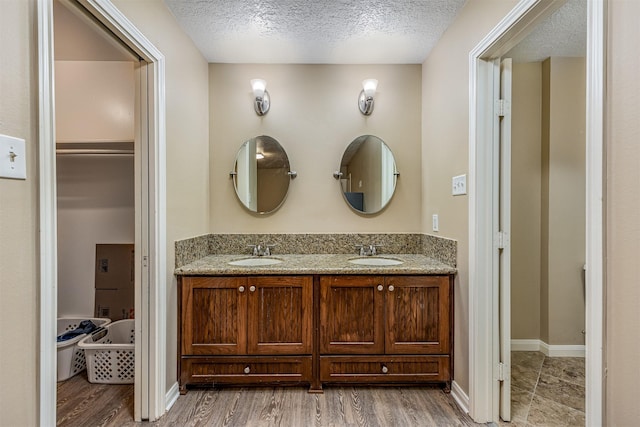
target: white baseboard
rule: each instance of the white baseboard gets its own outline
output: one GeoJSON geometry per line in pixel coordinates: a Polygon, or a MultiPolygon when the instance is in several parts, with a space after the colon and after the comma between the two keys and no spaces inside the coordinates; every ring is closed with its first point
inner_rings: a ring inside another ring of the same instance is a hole
{"type": "Polygon", "coordinates": [[[540,340],[532,339],[517,340],[511,340],[511,351],[539,351],[550,357],[585,357],[585,345],[550,345],[540,340]]]}
{"type": "Polygon", "coordinates": [[[174,405],[178,398],[180,394],[179,393],[179,387],[178,382],[175,382],[170,389],[166,394],[165,400],[166,402],[166,411],[169,411],[172,406],[174,405]]]}
{"type": "Polygon", "coordinates": [[[451,389],[451,395],[454,399],[454,400],[463,412],[467,414],[469,413],[469,397],[464,391],[458,384],[458,383],[452,380],[451,389]]]}

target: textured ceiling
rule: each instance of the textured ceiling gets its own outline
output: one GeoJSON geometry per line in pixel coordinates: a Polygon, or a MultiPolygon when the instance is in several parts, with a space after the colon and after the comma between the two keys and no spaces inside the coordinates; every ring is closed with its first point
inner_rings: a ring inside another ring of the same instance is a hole
{"type": "Polygon", "coordinates": [[[355,64],[363,63],[408,64],[422,63],[463,5],[466,0],[164,0],[180,24],[209,62],[224,63],[310,63],[355,64]]]}
{"type": "Polygon", "coordinates": [[[586,0],[569,0],[568,2],[543,21],[522,41],[507,53],[503,57],[511,57],[516,62],[539,62],[549,57],[556,56],[581,57],[586,55],[587,2],[586,0]]]}

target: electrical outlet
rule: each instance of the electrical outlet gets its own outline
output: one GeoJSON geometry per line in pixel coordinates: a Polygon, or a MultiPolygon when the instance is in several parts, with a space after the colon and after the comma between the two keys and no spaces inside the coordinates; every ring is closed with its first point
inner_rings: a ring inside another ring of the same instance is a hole
{"type": "Polygon", "coordinates": [[[26,179],[26,165],[25,144],[25,140],[0,134],[0,178],[21,179],[26,179]]]}
{"type": "Polygon", "coordinates": [[[435,232],[439,231],[439,221],[438,214],[433,214],[432,217],[432,230],[435,232]]]}
{"type": "Polygon", "coordinates": [[[460,175],[452,178],[452,195],[462,195],[466,194],[466,175],[460,175]]]}

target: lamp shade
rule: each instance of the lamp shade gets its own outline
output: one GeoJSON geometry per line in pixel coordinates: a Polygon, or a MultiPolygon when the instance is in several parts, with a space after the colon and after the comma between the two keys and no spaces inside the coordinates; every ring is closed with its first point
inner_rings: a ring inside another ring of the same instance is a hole
{"type": "Polygon", "coordinates": [[[262,79],[253,79],[250,81],[254,96],[257,98],[263,98],[266,88],[266,81],[262,79]]]}
{"type": "Polygon", "coordinates": [[[378,80],[374,79],[367,79],[363,81],[363,87],[365,95],[365,96],[369,97],[373,97],[376,91],[378,83],[378,80]]]}

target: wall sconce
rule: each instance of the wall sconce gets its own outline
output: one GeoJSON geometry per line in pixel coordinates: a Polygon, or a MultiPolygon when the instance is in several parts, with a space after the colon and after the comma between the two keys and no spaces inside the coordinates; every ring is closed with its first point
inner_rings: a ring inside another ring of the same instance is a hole
{"type": "Polygon", "coordinates": [[[360,93],[358,102],[360,110],[362,114],[367,116],[371,114],[374,108],[374,101],[373,97],[376,91],[378,82],[376,79],[367,79],[363,81],[363,89],[360,93]]]}
{"type": "Polygon", "coordinates": [[[266,81],[262,79],[252,79],[250,82],[255,97],[254,106],[256,112],[259,116],[263,116],[269,111],[270,105],[270,98],[268,93],[266,90],[266,81]]]}

